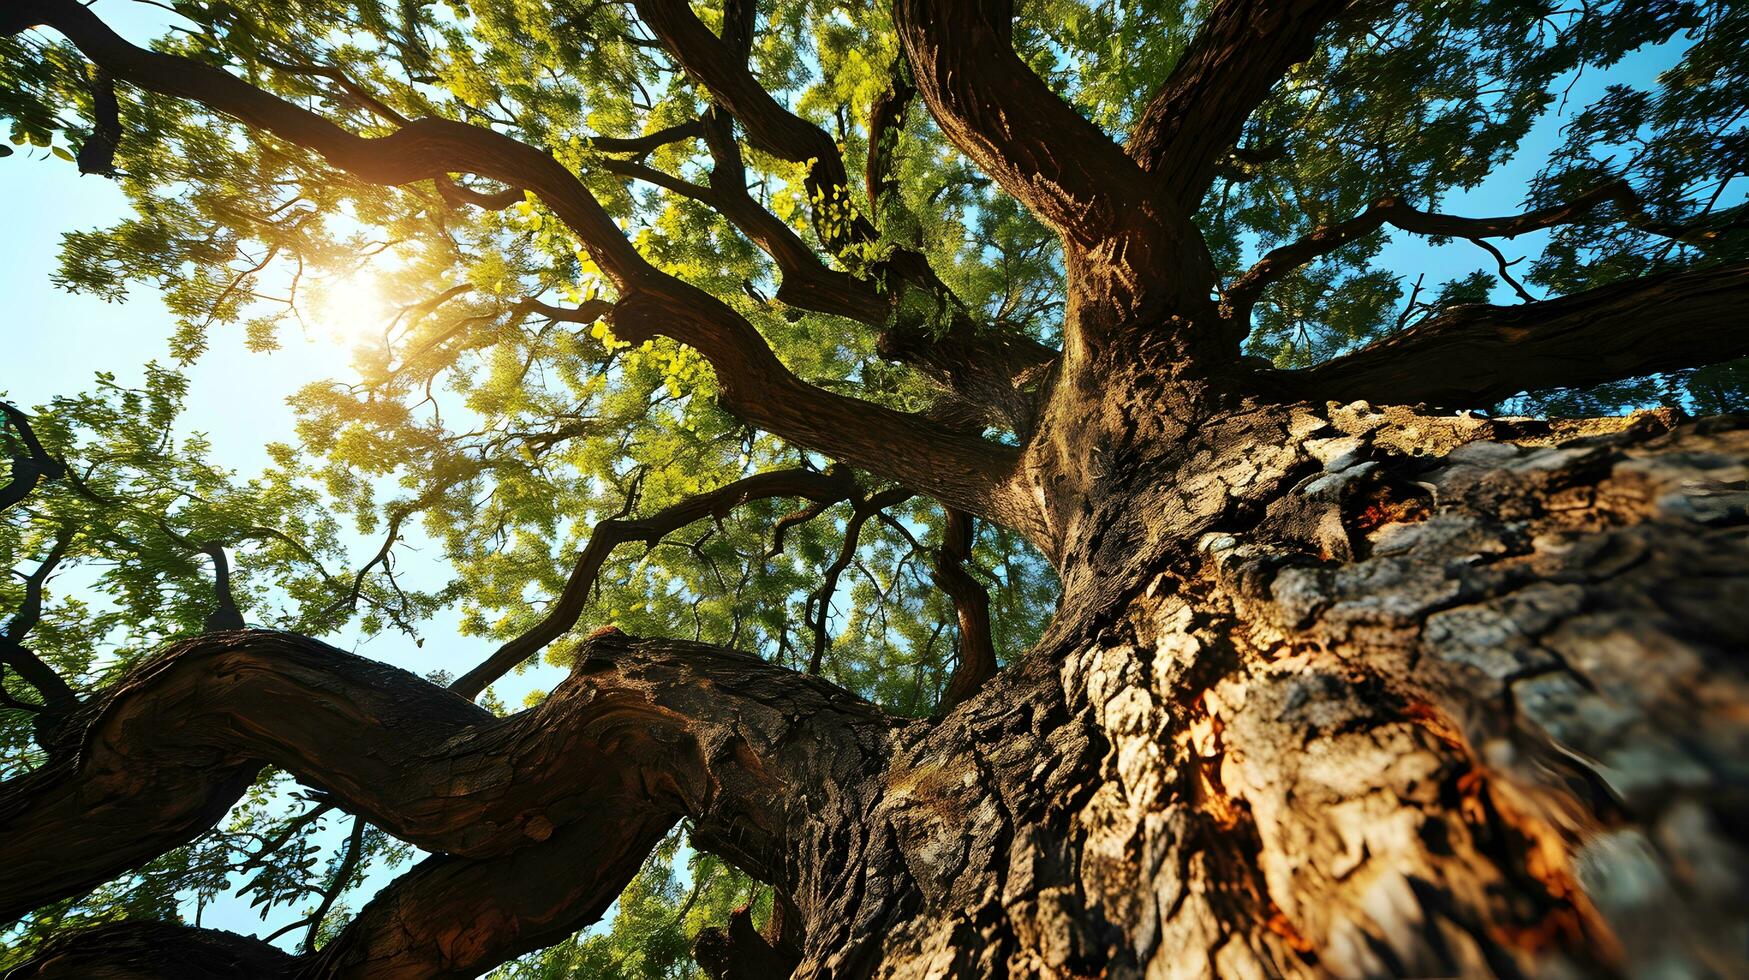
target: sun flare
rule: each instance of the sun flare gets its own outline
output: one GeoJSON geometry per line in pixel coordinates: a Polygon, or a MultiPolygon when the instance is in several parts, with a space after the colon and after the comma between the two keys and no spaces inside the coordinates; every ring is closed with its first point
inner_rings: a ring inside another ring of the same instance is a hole
{"type": "Polygon", "coordinates": [[[377,278],[368,271],[362,270],[350,275],[333,277],[322,283],[312,305],[312,322],[336,340],[355,341],[368,337],[380,329],[389,315],[389,304],[380,287],[377,278]]]}

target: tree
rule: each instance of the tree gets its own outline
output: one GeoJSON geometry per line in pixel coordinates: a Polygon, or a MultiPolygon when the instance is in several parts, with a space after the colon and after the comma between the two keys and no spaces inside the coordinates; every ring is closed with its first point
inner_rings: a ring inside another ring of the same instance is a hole
{"type": "MultiPolygon", "coordinates": [[[[57,626],[26,650],[40,612],[13,613],[6,638],[8,716],[36,738],[0,789],[0,906],[30,934],[14,976],[472,976],[554,943],[549,973],[597,960],[577,932],[625,892],[627,934],[673,940],[672,831],[770,889],[694,939],[697,963],[715,977],[1739,973],[1745,960],[1749,435],[1740,419],[1680,413],[1737,407],[1749,341],[1749,234],[1729,182],[1745,170],[1749,13],[1732,4],[1457,4],[1242,0],[1156,9],[901,0],[875,11],[796,2],[174,5],[181,29],[142,49],[75,0],[14,0],[0,14],[7,115],[26,142],[124,182],[139,219],[66,238],[64,283],[119,298],[130,281],[157,283],[183,320],[177,351],[197,358],[208,328],[238,321],[267,349],[305,279],[394,253],[398,311],[352,384],[302,394],[303,446],[276,449],[281,477],[204,511],[161,500],[115,518],[79,460],[126,422],[9,409],[13,556],[133,548],[138,582],[185,582],[180,620],[139,599],[119,622],[174,642],[93,676],[94,631],[57,626]],[[135,917],[76,932],[68,901],[113,881],[185,881],[161,867],[279,779],[307,786],[313,809],[258,832],[264,862],[325,812],[351,814],[349,841],[318,883],[300,856],[262,894],[320,895],[301,954],[233,934],[135,917]],[[1517,215],[1460,217],[1440,201],[1501,167],[1576,72],[1607,69],[1648,44],[1682,52],[1652,86],[1614,85],[1574,117],[1517,215]],[[500,648],[459,679],[420,679],[314,638],[356,612],[370,629],[408,625],[453,599],[500,648]],[[276,543],[256,564],[287,584],[215,602],[287,629],[200,629],[197,550],[222,558],[252,526],[276,543]],[[1386,230],[1476,244],[1488,267],[1428,291],[1375,262],[1386,230]],[[528,709],[505,716],[474,703],[490,684],[573,633],[598,587],[611,624],[554,648],[569,676],[528,709]],[[324,924],[364,853],[396,840],[433,852],[342,923],[324,924]],[[394,580],[394,554],[418,515],[459,573],[453,588],[409,595],[394,580]],[[384,534],[383,547],[351,577],[317,571],[329,506],[384,534]],[[1548,243],[1522,280],[1499,244],[1536,232],[1548,243]],[[632,567],[610,558],[635,541],[650,552],[632,567]]],[[[173,445],[103,463],[106,480],[178,465],[173,445]]],[[[46,572],[27,582],[11,608],[38,610],[46,572]]]]}

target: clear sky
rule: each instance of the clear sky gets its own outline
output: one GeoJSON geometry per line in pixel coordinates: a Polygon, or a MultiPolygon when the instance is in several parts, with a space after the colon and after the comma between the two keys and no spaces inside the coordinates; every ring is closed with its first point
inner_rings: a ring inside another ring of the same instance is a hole
{"type": "MultiPolygon", "coordinates": [[[[101,177],[79,175],[74,165],[39,152],[0,157],[0,199],[5,228],[0,240],[0,394],[27,407],[91,387],[95,372],[110,371],[124,384],[139,382],[148,359],[165,360],[172,320],[154,289],[135,284],[126,303],[111,304],[58,290],[51,282],[60,236],[67,231],[99,227],[127,216],[127,204],[119,188],[101,177]]],[[[207,433],[215,462],[249,475],[267,464],[263,446],[271,441],[293,442],[293,416],[286,397],[309,382],[348,374],[346,345],[320,325],[308,335],[284,334],[282,349],[266,356],[246,351],[241,328],[216,330],[209,351],[187,371],[191,383],[184,425],[207,433]]],[[[398,634],[387,634],[361,647],[353,636],[329,639],[422,674],[439,668],[458,673],[476,664],[490,649],[480,641],[456,636],[453,615],[429,624],[422,650],[398,634]]],[[[1477,189],[1448,198],[1441,210],[1468,216],[1521,211],[1527,185],[1555,141],[1563,119],[1552,113],[1535,128],[1517,159],[1477,189]]],[[[1379,260],[1411,282],[1424,271],[1430,285],[1492,264],[1467,242],[1436,248],[1401,234],[1379,260]]],[[[1590,72],[1574,86],[1567,105],[1577,108],[1595,98],[1607,82],[1647,78],[1676,61],[1677,49],[1643,50],[1609,73],[1590,72]]],[[[297,909],[282,909],[264,923],[240,900],[208,908],[202,924],[262,935],[297,917],[297,909]]],[[[97,11],[131,39],[144,42],[164,23],[164,14],[142,4],[100,0],[97,11]]],[[[408,554],[398,569],[426,584],[443,580],[447,570],[436,566],[438,548],[426,547],[408,554]]],[[[513,679],[497,686],[503,700],[515,705],[531,687],[551,687],[554,671],[545,676],[513,679]]],[[[381,869],[346,898],[354,909],[390,876],[381,869]]],[[[1504,243],[1508,259],[1535,251],[1541,235],[1504,243]]],[[[328,833],[338,842],[346,822],[336,820],[328,833]]]]}

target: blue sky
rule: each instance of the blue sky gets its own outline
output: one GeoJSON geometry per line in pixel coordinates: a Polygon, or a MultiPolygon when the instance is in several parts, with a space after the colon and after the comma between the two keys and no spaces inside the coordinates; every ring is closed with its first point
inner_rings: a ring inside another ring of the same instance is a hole
{"type": "MultiPolygon", "coordinates": [[[[134,285],[128,302],[113,304],[64,292],[51,283],[60,236],[67,231],[99,227],[127,216],[127,203],[118,187],[99,177],[81,177],[72,163],[23,152],[0,159],[0,193],[8,225],[0,240],[0,283],[7,303],[0,316],[0,391],[17,404],[32,405],[91,387],[95,372],[110,371],[124,384],[140,381],[146,360],[165,360],[172,323],[160,297],[149,287],[134,285]]],[[[263,446],[270,441],[295,441],[288,396],[309,382],[346,374],[346,347],[322,329],[282,336],[283,348],[267,356],[248,352],[240,328],[215,331],[209,351],[187,371],[191,381],[185,424],[205,432],[213,445],[213,460],[247,475],[267,464],[263,446]]],[[[1562,119],[1552,115],[1540,122],[1516,160],[1476,189],[1450,196],[1442,209],[1470,216],[1521,211],[1526,186],[1556,139],[1562,119]]],[[[486,643],[456,636],[453,615],[429,624],[423,649],[392,633],[356,649],[421,673],[440,668],[460,673],[490,652],[486,643]]],[[[1430,285],[1492,264],[1468,243],[1435,247],[1409,236],[1398,236],[1379,260],[1411,281],[1424,271],[1430,285]]],[[[1609,73],[1590,72],[1575,85],[1567,105],[1582,107],[1609,82],[1648,78],[1674,61],[1678,51],[1669,48],[1640,52],[1609,73]]],[[[297,915],[287,909],[263,922],[239,900],[206,909],[204,925],[263,935],[297,915]]],[[[103,0],[97,10],[124,34],[143,43],[163,23],[162,14],[142,5],[103,0]]],[[[426,581],[442,580],[446,570],[433,566],[438,549],[429,546],[409,555],[401,567],[416,577],[424,561],[426,581]]],[[[528,689],[553,683],[552,675],[514,679],[498,687],[502,698],[514,705],[528,689]]],[[[1535,252],[1542,235],[1504,243],[1508,258],[1535,252]]],[[[369,883],[347,896],[353,909],[389,876],[380,868],[369,883]]],[[[347,822],[335,819],[328,833],[338,842],[347,822]]],[[[355,646],[356,637],[340,637],[341,645],[355,646]]]]}

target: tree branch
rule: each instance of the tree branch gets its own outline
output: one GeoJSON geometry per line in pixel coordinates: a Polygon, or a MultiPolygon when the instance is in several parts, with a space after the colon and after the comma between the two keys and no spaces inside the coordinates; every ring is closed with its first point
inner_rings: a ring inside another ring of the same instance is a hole
{"type": "Polygon", "coordinates": [[[902,57],[896,60],[891,70],[892,82],[871,104],[868,131],[868,149],[865,172],[865,186],[871,208],[878,214],[883,201],[898,185],[893,175],[893,156],[904,125],[907,108],[917,92],[910,79],[907,65],[902,57]]]}
{"type": "Polygon", "coordinates": [[[802,951],[797,936],[784,930],[784,903],[780,896],[775,898],[772,916],[763,933],[752,925],[752,907],[750,903],[731,911],[728,926],[701,929],[692,946],[693,957],[706,976],[714,980],[760,980],[791,975],[802,959],[802,951]]]}
{"type": "Polygon", "coordinates": [[[370,182],[395,185],[467,171],[535,192],[579,238],[622,295],[613,315],[616,335],[635,343],[661,334],[700,350],[716,370],[724,406],[749,423],[858,467],[916,486],[948,502],[1013,526],[1031,526],[1033,505],[1024,495],[1007,490],[1018,456],[1013,449],[947,429],[919,416],[909,415],[810,386],[785,368],[753,326],[716,298],[649,265],[579,180],[549,154],[497,132],[446,119],[421,118],[383,137],[362,138],[311,112],[251,86],[215,66],[136,47],[114,33],[88,9],[73,0],[25,0],[10,11],[1,27],[13,30],[39,23],[55,28],[115,77],[166,95],[188,98],[318,153],[334,165],[370,182]]]}
{"type": "Polygon", "coordinates": [[[105,70],[95,67],[88,72],[87,82],[93,101],[93,132],[79,148],[75,160],[81,174],[115,177],[114,157],[119,147],[121,132],[118,102],[113,80],[105,70]]]}
{"type": "Polygon", "coordinates": [[[838,467],[823,473],[797,469],[757,474],[709,492],[691,496],[647,518],[632,520],[612,518],[597,523],[563,590],[540,624],[506,643],[483,662],[450,684],[449,690],[472,701],[488,686],[575,626],[582,613],[600,571],[613,550],[621,544],[641,540],[652,546],[664,536],[705,517],[719,520],[736,507],[752,500],[776,497],[800,497],[823,504],[851,498],[858,490],[848,471],[838,467]]]}
{"type": "Polygon", "coordinates": [[[245,624],[231,589],[229,564],[223,545],[217,542],[210,542],[201,546],[199,551],[211,559],[214,564],[216,605],[203,622],[203,631],[208,632],[243,629],[245,624]]]}
{"type": "Polygon", "coordinates": [[[305,953],[315,950],[322,923],[342,892],[346,889],[357,867],[361,856],[363,837],[368,823],[361,817],[355,817],[352,828],[345,846],[345,851],[332,883],[323,893],[319,905],[310,915],[309,929],[302,946],[305,953]]]}
{"type": "Polygon", "coordinates": [[[324,77],[336,83],[355,103],[384,120],[399,126],[407,126],[410,120],[376,97],[337,66],[293,64],[258,54],[257,59],[263,64],[279,72],[304,76],[324,77]]]}
{"type": "Polygon", "coordinates": [[[846,526],[840,552],[834,561],[825,571],[822,583],[808,598],[807,606],[812,612],[815,635],[813,648],[806,674],[817,675],[821,672],[825,652],[830,640],[829,622],[832,602],[837,583],[843,572],[850,564],[859,545],[861,530],[866,521],[886,508],[902,502],[913,496],[911,491],[901,488],[894,488],[857,500],[846,526]]]}
{"type": "Polygon", "coordinates": [[[47,710],[54,715],[64,714],[78,703],[77,695],[61,676],[21,642],[40,620],[44,586],[64,555],[72,540],[71,529],[63,529],[48,554],[25,580],[25,597],[20,607],[9,619],[6,630],[0,634],[0,662],[11,668],[40,694],[47,710]]]}
{"type": "MultiPolygon", "coordinates": [[[[868,262],[856,249],[880,243],[878,228],[852,202],[843,161],[832,138],[823,130],[780,106],[745,67],[755,11],[754,4],[731,4],[725,15],[725,36],[713,35],[682,0],[641,0],[639,12],[679,62],[707,88],[719,105],[701,123],[714,160],[709,197],[673,178],[622,171],[668,187],[663,180],[681,184],[670,190],[710,203],[775,261],[782,276],[776,298],[793,307],[847,317],[882,328],[882,356],[912,365],[990,423],[1023,431],[1034,401],[1024,389],[1026,372],[1054,359],[1057,353],[1033,341],[979,325],[932,269],[926,257],[912,249],[894,248],[863,278],[829,268],[789,226],[754,201],[747,192],[747,176],[730,118],[740,120],[754,146],[790,162],[811,164],[805,181],[819,238],[831,253],[860,266],[868,262]],[[948,311],[949,329],[892,315],[906,287],[922,290],[948,311]],[[991,358],[983,355],[993,350],[1014,356],[991,358]]],[[[876,107],[871,126],[886,130],[911,91],[901,72],[895,72],[894,90],[876,107]]],[[[871,148],[871,174],[875,174],[883,155],[871,148]]]]}
{"type": "Polygon", "coordinates": [[[1190,222],[1190,209],[1174,206],[1120,147],[1051,90],[1015,53],[1010,42],[1012,10],[1009,0],[898,0],[894,8],[895,26],[918,91],[945,136],[1028,209],[1062,236],[1075,313],[1065,325],[1065,346],[1075,360],[1078,345],[1123,332],[1158,330],[1168,317],[1205,307],[1215,270],[1200,233],[1190,222]]]}
{"type": "Polygon", "coordinates": [[[599,136],[589,137],[588,148],[604,153],[615,154],[631,154],[640,160],[660,147],[685,140],[699,138],[704,134],[702,120],[691,120],[636,137],[615,137],[599,136]]]}
{"type": "Polygon", "coordinates": [[[950,677],[938,708],[942,714],[971,697],[997,670],[989,617],[989,595],[987,589],[967,570],[976,528],[971,516],[949,508],[941,547],[936,552],[934,571],[936,584],[954,602],[959,626],[958,662],[950,677]]]}
{"type": "Polygon", "coordinates": [[[1193,211],[1237,140],[1246,120],[1288,70],[1311,55],[1322,28],[1346,8],[1350,0],[1218,0],[1172,74],[1154,96],[1132,132],[1126,149],[1130,156],[1157,179],[1166,196],[1180,208],[1193,211]]]}
{"type": "Polygon", "coordinates": [[[131,921],[59,934],[40,947],[35,957],[7,975],[20,978],[120,976],[191,980],[279,980],[373,976],[474,977],[511,958],[557,942],[598,920],[638,871],[644,858],[675,821],[672,817],[613,804],[594,817],[556,830],[549,839],[501,856],[479,859],[439,856],[426,859],[378,893],[346,928],[319,951],[295,957],[268,943],[230,933],[155,922],[131,921]],[[566,868],[569,874],[550,874],[553,868],[566,868]]]}
{"type": "Polygon", "coordinates": [[[1291,394],[1303,398],[1486,407],[1521,391],[1594,385],[1623,378],[1709,364],[1749,354],[1749,262],[1637,278],[1550,300],[1513,306],[1474,305],[1454,307],[1409,330],[1305,371],[1271,373],[1291,394]]]}
{"type": "Polygon", "coordinates": [[[1060,98],[1020,59],[1011,46],[1011,3],[1001,0],[945,3],[934,0],[898,0],[894,10],[895,25],[918,90],[946,136],[1040,218],[1081,246],[1094,246],[1134,220],[1125,213],[1153,199],[1141,172],[1117,145],[1060,98]]]}
{"type": "Polygon", "coordinates": [[[276,980],[293,976],[299,959],[266,942],[228,932],[190,927],[168,922],[129,920],[86,929],[58,932],[35,951],[34,957],[6,974],[18,980],[82,977],[183,978],[187,980],[233,980],[242,977],[276,980]]]}
{"type": "Polygon", "coordinates": [[[330,793],[349,810],[409,843],[462,857],[487,858],[522,851],[576,822],[659,816],[657,836],[676,815],[692,818],[702,840],[750,872],[774,881],[786,874],[785,851],[808,807],[795,801],[824,744],[848,758],[881,757],[889,718],[832,686],[723,648],[666,640],[640,641],[610,630],[585,643],[572,674],[538,707],[503,720],[406,672],[292,634],[250,631],[207,635],[178,644],[137,668],[72,718],[78,749],[0,787],[0,919],[8,920],[136,867],[213,826],[269,764],[330,793]]]}
{"type": "Polygon", "coordinates": [[[1617,179],[1606,182],[1570,201],[1514,215],[1478,218],[1470,218],[1420,210],[1394,196],[1383,197],[1352,218],[1319,229],[1289,244],[1273,249],[1229,285],[1222,297],[1231,317],[1243,323],[1262,290],[1300,267],[1388,224],[1414,234],[1476,240],[1497,237],[1508,238],[1582,220],[1605,201],[1617,205],[1628,225],[1700,246],[1717,242],[1725,233],[1717,230],[1688,229],[1655,220],[1646,212],[1643,201],[1627,182],[1617,179]]]}
{"type": "Polygon", "coordinates": [[[0,488],[0,512],[5,510],[27,498],[41,480],[58,478],[65,473],[65,465],[46,451],[38,440],[26,414],[9,404],[0,401],[0,414],[17,435],[22,451],[11,454],[11,477],[9,483],[0,488]]]}
{"type": "Polygon", "coordinates": [[[686,70],[708,89],[713,99],[742,123],[751,146],[788,161],[811,164],[805,181],[820,238],[835,253],[850,241],[871,241],[878,237],[871,223],[849,200],[847,172],[834,140],[825,131],[783,108],[746,68],[747,46],[751,40],[753,5],[745,4],[726,19],[730,35],[727,40],[714,34],[699,20],[685,0],[637,0],[635,5],[642,20],[686,70]]]}

